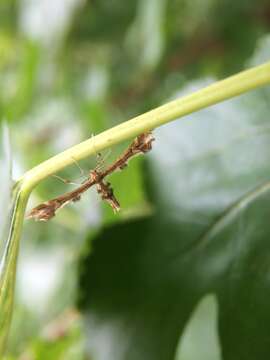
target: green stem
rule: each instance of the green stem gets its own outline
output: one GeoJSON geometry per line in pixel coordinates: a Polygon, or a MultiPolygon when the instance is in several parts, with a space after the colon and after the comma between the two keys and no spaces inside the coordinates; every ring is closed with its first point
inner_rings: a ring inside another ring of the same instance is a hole
{"type": "Polygon", "coordinates": [[[191,94],[170,102],[112,128],[85,141],[61,153],[42,163],[26,173],[22,178],[25,190],[28,193],[43,179],[74,163],[73,159],[80,160],[106,148],[133,137],[141,133],[155,128],[173,120],[214,104],[244,93],[256,88],[270,83],[270,62],[264,64],[245,71],[221,81],[215,83],[191,94]]]}
{"type": "MultiPolygon", "coordinates": [[[[175,100],[112,128],[73,147],[61,153],[42,163],[24,174],[17,184],[18,193],[16,197],[15,211],[13,215],[10,235],[8,241],[13,246],[9,247],[15,249],[12,256],[7,256],[7,265],[6,269],[11,269],[10,264],[16,260],[19,241],[22,229],[24,214],[27,202],[30,194],[33,189],[40,181],[73,163],[74,159],[80,160],[106,148],[126,140],[146,131],[151,130],[168,122],[217,103],[270,83],[270,62],[268,62],[213,84],[194,93],[175,100]]],[[[0,278],[0,309],[3,303],[3,297],[4,293],[1,283],[9,284],[2,278],[0,278]]],[[[2,330],[2,335],[0,330],[0,355],[3,350],[3,345],[1,345],[1,338],[5,338],[4,334],[8,330],[2,330]]],[[[8,277],[7,270],[4,277],[8,277]]]]}

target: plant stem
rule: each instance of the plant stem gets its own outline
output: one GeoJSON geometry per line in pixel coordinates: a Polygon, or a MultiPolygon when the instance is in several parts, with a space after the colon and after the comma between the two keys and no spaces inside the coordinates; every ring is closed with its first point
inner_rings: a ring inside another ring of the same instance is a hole
{"type": "Polygon", "coordinates": [[[136,117],[101,133],[57,155],[42,163],[26,173],[22,178],[26,192],[29,192],[43,179],[59,171],[74,162],[74,159],[80,160],[111,146],[138,135],[146,131],[151,130],[166,123],[201,109],[233,97],[270,83],[270,62],[264,64],[245,71],[221,81],[215,83],[191,94],[175,100],[136,117]]]}
{"type": "MultiPolygon", "coordinates": [[[[35,167],[26,173],[18,180],[16,188],[17,192],[12,219],[9,236],[7,240],[7,250],[5,260],[5,271],[0,274],[0,308],[6,303],[6,294],[11,294],[12,299],[15,277],[16,261],[26,205],[30,194],[33,189],[40,181],[53,174],[70,165],[76,160],[80,160],[111,146],[150,130],[176,119],[209,106],[241,94],[270,83],[270,62],[268,62],[213,84],[194,93],[175,100],[112,128],[73,147],[57,155],[35,167]]],[[[0,355],[4,354],[3,353],[9,325],[9,321],[5,321],[5,325],[0,330],[0,355]]]]}

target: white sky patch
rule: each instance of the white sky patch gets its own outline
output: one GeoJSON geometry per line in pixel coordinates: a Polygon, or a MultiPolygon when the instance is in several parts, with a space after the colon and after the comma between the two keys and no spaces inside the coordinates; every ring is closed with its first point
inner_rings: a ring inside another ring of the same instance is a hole
{"type": "Polygon", "coordinates": [[[17,280],[17,291],[20,301],[27,307],[38,313],[45,311],[50,299],[54,294],[57,289],[62,278],[65,262],[65,254],[66,253],[54,250],[50,252],[42,251],[28,251],[23,253],[23,256],[20,256],[19,268],[17,280]]]}
{"type": "Polygon", "coordinates": [[[66,31],[74,11],[84,0],[20,0],[20,13],[19,24],[22,31],[24,33],[31,38],[39,41],[46,47],[52,46],[52,43],[58,42],[66,31]]]}
{"type": "Polygon", "coordinates": [[[107,92],[109,81],[107,68],[103,65],[93,65],[88,71],[82,83],[82,91],[84,96],[89,99],[95,100],[99,100],[102,98],[104,98],[107,92]]]}

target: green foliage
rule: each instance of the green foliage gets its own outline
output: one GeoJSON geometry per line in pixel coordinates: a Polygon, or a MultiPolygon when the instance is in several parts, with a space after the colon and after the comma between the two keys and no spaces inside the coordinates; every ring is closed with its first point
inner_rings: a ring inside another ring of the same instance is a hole
{"type": "MultiPolygon", "coordinates": [[[[95,239],[90,253],[82,261],[80,274],[80,304],[88,319],[87,328],[89,354],[96,354],[105,359],[173,359],[177,345],[192,312],[202,297],[210,293],[215,293],[218,301],[220,342],[225,359],[245,359],[266,358],[270,352],[268,337],[270,320],[267,315],[269,311],[268,297],[269,287],[267,276],[269,269],[268,241],[269,235],[268,220],[270,215],[269,202],[269,129],[267,113],[258,116],[257,108],[265,109],[270,99],[269,89],[264,89],[202,111],[190,116],[184,121],[172,123],[155,131],[157,140],[150,159],[146,175],[151,202],[154,208],[154,214],[146,218],[105,228],[95,239]],[[105,341],[111,351],[106,354],[102,348],[105,341]],[[247,343],[247,338],[253,338],[252,342],[247,343]]],[[[198,352],[192,359],[201,357],[198,352]]]]}
{"type": "MultiPolygon", "coordinates": [[[[204,360],[235,359],[268,359],[269,355],[268,258],[268,230],[269,87],[237,99],[228,101],[156,130],[154,148],[146,159],[135,159],[125,171],[113,175],[110,180],[123,209],[117,216],[90,191],[81,201],[64,209],[48,224],[25,222],[17,275],[15,309],[7,359],[21,360],[25,357],[44,360],[83,359],[85,348],[93,360],[150,359],[204,360]],[[43,334],[48,325],[76,304],[76,297],[81,307],[84,327],[73,324],[65,335],[50,340],[43,334]]],[[[15,177],[55,154],[127,119],[205,85],[211,81],[225,77],[254,64],[270,60],[270,42],[262,36],[269,32],[269,4],[268,0],[248,1],[219,0],[95,1],[63,1],[60,7],[49,6],[56,1],[25,2],[2,0],[0,6],[0,116],[8,121],[12,140],[15,177]],[[248,60],[255,51],[255,60],[248,60]]],[[[7,209],[10,202],[10,165],[1,167],[0,231],[11,220],[7,209]]],[[[31,198],[31,206],[69,190],[68,186],[52,178],[39,185],[31,198]]],[[[10,297],[0,295],[0,332],[4,333],[3,322],[8,325],[10,306],[13,290],[17,249],[15,245],[8,273],[10,297]]],[[[81,182],[79,169],[74,165],[58,175],[81,182]]],[[[112,162],[126,145],[114,147],[106,162],[112,162]]],[[[86,172],[97,164],[94,158],[80,163],[86,172]]],[[[1,258],[6,244],[1,237],[0,250],[1,258]]],[[[6,146],[0,153],[9,159],[6,146]]]]}

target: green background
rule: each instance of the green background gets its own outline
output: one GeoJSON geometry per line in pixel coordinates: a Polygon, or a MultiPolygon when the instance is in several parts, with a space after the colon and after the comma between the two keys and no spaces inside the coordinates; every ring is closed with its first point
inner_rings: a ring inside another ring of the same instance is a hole
{"type": "MultiPolygon", "coordinates": [[[[266,359],[270,357],[270,285],[269,224],[270,208],[269,187],[270,130],[269,119],[270,89],[267,87],[211,107],[155,130],[153,149],[149,154],[131,161],[128,168],[111,176],[110,181],[123,210],[115,216],[107,204],[102,204],[94,190],[89,191],[80,202],[66,207],[49,223],[25,222],[17,273],[16,300],[7,356],[8,360],[18,359],[165,360],[236,360],[266,359]]],[[[0,116],[10,127],[14,178],[51,156],[102,131],[145,111],[270,58],[270,9],[268,1],[197,0],[63,1],[42,0],[38,2],[0,0],[0,116]]],[[[51,178],[39,185],[31,197],[29,208],[69,190],[69,186],[51,178]]],[[[125,147],[127,143],[103,153],[106,163],[111,163],[125,147]]],[[[80,173],[75,165],[58,175],[81,182],[80,173]]],[[[86,172],[97,165],[93,157],[80,163],[86,172]]],[[[2,187],[1,204],[5,203],[5,191],[2,187]]]]}

